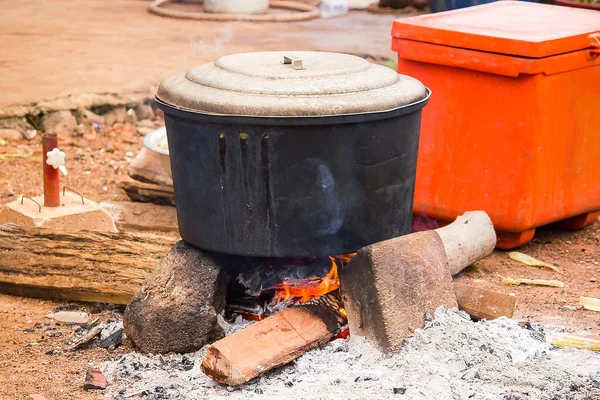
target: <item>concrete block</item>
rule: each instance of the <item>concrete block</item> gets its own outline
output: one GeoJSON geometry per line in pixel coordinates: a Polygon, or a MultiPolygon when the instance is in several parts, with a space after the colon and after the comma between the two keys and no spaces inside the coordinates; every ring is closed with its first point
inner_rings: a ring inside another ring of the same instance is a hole
{"type": "Polygon", "coordinates": [[[103,232],[118,232],[110,215],[100,208],[98,204],[86,198],[82,200],[81,196],[67,191],[61,198],[61,206],[55,207],[43,207],[44,201],[43,196],[32,197],[41,206],[41,210],[34,202],[27,198],[9,203],[0,209],[0,224],[11,223],[26,227],[47,228],[62,231],[68,231],[89,230],[103,232]]]}
{"type": "Polygon", "coordinates": [[[425,325],[425,312],[433,313],[441,305],[457,308],[457,303],[443,242],[436,231],[426,231],[388,240],[362,248],[340,272],[341,288],[351,335],[366,337],[372,344],[384,353],[393,353],[401,349],[403,339],[425,325]]]}

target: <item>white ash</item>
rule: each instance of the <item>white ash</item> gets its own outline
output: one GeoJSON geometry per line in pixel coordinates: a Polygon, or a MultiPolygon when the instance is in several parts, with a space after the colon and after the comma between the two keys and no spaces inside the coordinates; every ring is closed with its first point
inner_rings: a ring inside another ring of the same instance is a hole
{"type": "Polygon", "coordinates": [[[392,357],[381,356],[363,340],[356,338],[350,341],[339,339],[307,353],[287,366],[271,371],[245,385],[233,388],[218,384],[203,374],[199,368],[206,348],[189,355],[147,356],[131,353],[103,363],[100,368],[111,384],[106,395],[111,398],[174,399],[271,399],[279,398],[296,399],[390,399],[395,398],[418,399],[588,399],[600,397],[600,354],[582,350],[554,348],[546,342],[543,332],[521,328],[516,321],[503,318],[492,321],[471,322],[464,313],[440,308],[426,326],[407,339],[401,353],[392,357]]]}

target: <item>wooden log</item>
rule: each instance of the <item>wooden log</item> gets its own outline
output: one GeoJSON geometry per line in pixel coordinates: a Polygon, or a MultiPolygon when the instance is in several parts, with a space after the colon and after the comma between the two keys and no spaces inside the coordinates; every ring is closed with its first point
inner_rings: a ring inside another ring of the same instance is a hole
{"type": "Polygon", "coordinates": [[[292,307],[252,325],[209,346],[207,353],[201,365],[201,369],[206,375],[219,382],[233,386],[245,383],[271,369],[288,363],[308,351],[330,340],[346,326],[346,320],[340,312],[341,298],[337,290],[304,304],[292,307]]]}
{"type": "Polygon", "coordinates": [[[175,206],[175,198],[173,186],[159,185],[139,182],[132,180],[128,180],[121,183],[121,187],[132,201],[143,202],[148,202],[160,205],[168,205],[175,206]]]}
{"type": "Polygon", "coordinates": [[[178,230],[177,216],[175,207],[169,206],[162,206],[149,203],[123,201],[121,202],[101,202],[98,206],[110,215],[119,230],[150,231],[172,232],[177,234],[178,230]]]}
{"type": "Polygon", "coordinates": [[[74,232],[63,232],[46,229],[19,227],[13,224],[0,225],[0,292],[13,295],[58,299],[126,304],[158,262],[166,255],[177,239],[154,235],[125,233],[104,233],[84,231],[74,232]]]}
{"type": "Polygon", "coordinates": [[[498,292],[484,289],[475,286],[459,283],[454,283],[455,291],[459,309],[466,311],[473,319],[485,319],[490,320],[498,318],[502,316],[512,318],[517,302],[516,296],[512,296],[498,292]]]}
{"type": "Polygon", "coordinates": [[[488,256],[492,253],[496,245],[497,239],[492,222],[488,215],[482,211],[469,211],[457,217],[455,221],[444,227],[435,230],[441,238],[446,254],[451,275],[456,275],[464,269],[475,262],[488,256]]]}

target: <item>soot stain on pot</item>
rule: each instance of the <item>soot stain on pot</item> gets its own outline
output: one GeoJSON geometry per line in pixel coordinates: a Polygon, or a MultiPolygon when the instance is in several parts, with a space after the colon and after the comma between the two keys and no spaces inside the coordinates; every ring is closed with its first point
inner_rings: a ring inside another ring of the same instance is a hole
{"type": "Polygon", "coordinates": [[[262,137],[261,142],[261,163],[263,179],[265,198],[266,217],[267,239],[268,243],[267,243],[269,251],[273,251],[272,244],[272,238],[276,231],[273,233],[271,224],[273,220],[272,195],[271,187],[270,166],[269,139],[269,134],[265,133],[262,137]]]}
{"type": "Polygon", "coordinates": [[[315,183],[318,187],[317,194],[320,190],[322,194],[322,199],[318,198],[314,199],[314,206],[303,207],[302,213],[305,220],[315,225],[317,236],[322,237],[335,234],[339,231],[343,224],[344,220],[344,211],[339,197],[336,190],[336,181],[327,163],[317,158],[309,158],[303,163],[315,171],[315,183]],[[321,205],[324,207],[317,207],[321,205]]]}
{"type": "Polygon", "coordinates": [[[248,151],[249,134],[241,131],[239,134],[240,156],[243,174],[242,184],[244,199],[244,225],[243,229],[244,233],[244,241],[251,246],[253,237],[251,230],[253,213],[252,190],[251,179],[250,174],[252,173],[248,158],[249,158],[248,151]]]}
{"type": "MultiPolygon", "coordinates": [[[[218,135],[219,159],[219,163],[221,170],[220,176],[221,190],[221,205],[224,218],[224,224],[225,234],[228,238],[230,234],[229,221],[229,217],[228,203],[226,199],[228,186],[226,174],[227,169],[226,164],[226,157],[227,153],[226,138],[225,133],[221,132],[218,135]]],[[[229,248],[229,243],[227,240],[227,244],[229,248]]]]}

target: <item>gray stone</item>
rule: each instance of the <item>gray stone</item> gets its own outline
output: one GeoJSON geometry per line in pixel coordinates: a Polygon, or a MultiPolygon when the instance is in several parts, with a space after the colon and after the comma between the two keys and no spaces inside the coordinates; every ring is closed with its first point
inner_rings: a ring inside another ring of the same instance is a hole
{"type": "Polygon", "coordinates": [[[135,111],[139,120],[145,120],[143,119],[153,120],[155,116],[154,110],[150,104],[141,103],[136,106],[135,111]]]}
{"type": "Polygon", "coordinates": [[[166,353],[170,352],[185,353],[197,351],[214,337],[218,314],[225,308],[225,297],[228,278],[225,272],[210,255],[179,241],[172,248],[168,254],[157,266],[134,296],[125,311],[124,322],[125,333],[142,351],[153,353],[166,353]]]}
{"type": "Polygon", "coordinates": [[[139,121],[138,126],[138,130],[140,127],[147,128],[155,128],[155,124],[152,120],[148,119],[143,119],[139,121]]]}
{"type": "Polygon", "coordinates": [[[127,111],[125,107],[117,107],[103,115],[104,116],[105,124],[109,126],[111,126],[115,124],[116,123],[124,123],[126,119],[127,115],[127,111]]]}
{"type": "Polygon", "coordinates": [[[143,127],[137,127],[138,131],[140,134],[145,136],[146,135],[155,129],[151,128],[143,127]]]}
{"type": "Polygon", "coordinates": [[[82,134],[87,133],[88,129],[88,125],[84,124],[85,123],[81,123],[76,127],[75,132],[82,134]]]}
{"type": "Polygon", "coordinates": [[[47,133],[65,134],[69,134],[73,133],[76,129],[78,125],[76,119],[73,114],[69,111],[57,111],[43,117],[41,123],[44,132],[47,133]]]}
{"type": "Polygon", "coordinates": [[[21,133],[34,128],[29,124],[25,118],[21,117],[10,117],[6,118],[0,119],[0,129],[12,129],[20,131],[21,133]]]}
{"type": "Polygon", "coordinates": [[[126,117],[125,122],[130,124],[135,125],[138,123],[138,118],[134,110],[133,109],[129,109],[126,113],[126,117]]]}
{"type": "Polygon", "coordinates": [[[91,111],[86,109],[81,109],[83,110],[78,110],[77,115],[77,120],[78,120],[80,124],[85,124],[83,125],[89,126],[95,123],[98,124],[103,124],[104,122],[104,117],[97,114],[91,111]]]}
{"type": "Polygon", "coordinates": [[[37,135],[37,130],[33,129],[29,129],[24,132],[23,135],[25,139],[30,140],[34,139],[37,135]]]}
{"type": "Polygon", "coordinates": [[[20,140],[23,136],[22,132],[16,129],[4,129],[0,128],[0,139],[9,140],[20,140]]]}

